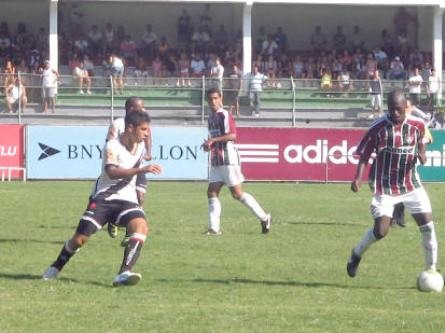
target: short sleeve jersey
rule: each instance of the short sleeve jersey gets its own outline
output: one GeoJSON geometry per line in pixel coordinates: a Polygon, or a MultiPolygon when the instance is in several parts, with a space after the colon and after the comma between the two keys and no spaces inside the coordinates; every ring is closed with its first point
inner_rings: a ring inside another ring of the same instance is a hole
{"type": "Polygon", "coordinates": [[[369,183],[372,190],[377,194],[400,195],[411,191],[422,186],[417,171],[417,165],[418,147],[421,142],[425,132],[425,123],[420,119],[409,115],[402,124],[395,124],[386,116],[378,119],[369,129],[359,144],[356,151],[362,160],[368,160],[374,152],[377,155],[373,162],[369,176],[369,183]]]}
{"type": "Polygon", "coordinates": [[[94,186],[92,196],[93,198],[100,197],[104,198],[106,200],[120,200],[138,203],[136,192],[136,175],[130,177],[118,179],[111,179],[108,175],[106,171],[107,166],[113,165],[127,169],[140,166],[144,150],[144,143],[142,142],[138,144],[134,154],[128,151],[125,146],[122,145],[118,139],[114,139],[107,142],[103,151],[102,166],[102,171],[94,186]]]}
{"type": "MultiPolygon", "coordinates": [[[[231,133],[236,134],[236,127],[234,119],[231,113],[221,107],[219,110],[210,114],[208,121],[208,129],[210,138],[216,137],[231,133]]],[[[231,165],[240,165],[240,161],[238,152],[233,141],[228,141],[224,142],[217,142],[212,145],[210,156],[212,166],[231,165]]]]}

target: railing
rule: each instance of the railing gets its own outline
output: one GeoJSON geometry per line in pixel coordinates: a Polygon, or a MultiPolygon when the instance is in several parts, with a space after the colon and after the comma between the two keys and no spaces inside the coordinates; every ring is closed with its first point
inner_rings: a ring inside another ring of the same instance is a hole
{"type": "MultiPolygon", "coordinates": [[[[145,99],[149,108],[171,108],[178,109],[191,108],[200,110],[200,121],[204,124],[206,111],[206,90],[211,87],[222,86],[223,94],[227,102],[225,106],[230,107],[228,99],[238,98],[241,105],[249,106],[248,78],[236,79],[224,78],[222,83],[212,78],[200,77],[183,78],[179,77],[156,77],[144,75],[127,75],[124,79],[124,86],[122,91],[117,87],[111,76],[91,76],[91,95],[87,91],[86,82],[80,87],[78,79],[71,75],[62,75],[59,80],[58,88],[57,105],[88,107],[104,107],[110,110],[109,115],[110,119],[114,118],[116,109],[122,110],[126,97],[133,95],[140,96],[145,99]]],[[[370,80],[351,80],[347,82],[339,80],[332,80],[331,89],[321,89],[320,79],[299,79],[291,78],[270,78],[264,85],[262,100],[266,109],[275,109],[288,110],[292,116],[292,127],[296,123],[295,119],[299,109],[324,108],[335,108],[336,102],[342,102],[352,104],[358,107],[366,107],[370,96],[370,80]]],[[[19,73],[18,77],[25,87],[27,94],[27,103],[36,107],[36,112],[41,112],[39,107],[42,103],[41,92],[41,76],[37,74],[19,73]]],[[[408,92],[408,82],[400,80],[396,81],[382,80],[383,91],[387,92],[396,87],[403,89],[408,92]]],[[[15,107],[18,122],[22,123],[21,116],[29,112],[19,99],[15,107]]],[[[1,93],[4,100],[6,89],[5,84],[11,80],[11,75],[0,74],[0,81],[4,87],[1,93]]],[[[430,102],[426,83],[422,87],[422,98],[424,102],[430,102]]]]}

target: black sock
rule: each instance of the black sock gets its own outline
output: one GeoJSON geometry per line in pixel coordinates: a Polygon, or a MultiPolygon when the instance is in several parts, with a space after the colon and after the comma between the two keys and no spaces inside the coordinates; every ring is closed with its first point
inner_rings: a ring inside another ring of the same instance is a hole
{"type": "Polygon", "coordinates": [[[65,243],[61,251],[56,260],[51,266],[57,268],[60,272],[66,264],[70,259],[76,252],[77,251],[72,251],[67,249],[67,243],[65,243]]]}
{"type": "Polygon", "coordinates": [[[125,247],[123,260],[119,273],[121,273],[125,271],[131,271],[132,268],[138,259],[144,242],[143,240],[135,238],[130,238],[130,239],[126,247],[125,247]]]}

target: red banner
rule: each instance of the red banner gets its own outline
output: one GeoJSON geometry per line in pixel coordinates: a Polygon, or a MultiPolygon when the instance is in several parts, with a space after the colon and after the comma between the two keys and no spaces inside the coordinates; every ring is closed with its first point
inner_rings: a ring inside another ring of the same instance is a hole
{"type": "Polygon", "coordinates": [[[307,181],[350,181],[354,176],[358,160],[353,155],[357,145],[364,133],[364,129],[344,129],[280,128],[256,128],[240,127],[237,131],[237,145],[241,159],[243,172],[247,180],[284,180],[307,181]]]}
{"type": "MultiPolygon", "coordinates": [[[[12,125],[0,124],[0,176],[6,178],[8,175],[7,167],[24,167],[24,154],[23,125],[12,125]]],[[[23,176],[22,172],[13,170],[11,173],[12,178],[18,178],[23,176]]]]}

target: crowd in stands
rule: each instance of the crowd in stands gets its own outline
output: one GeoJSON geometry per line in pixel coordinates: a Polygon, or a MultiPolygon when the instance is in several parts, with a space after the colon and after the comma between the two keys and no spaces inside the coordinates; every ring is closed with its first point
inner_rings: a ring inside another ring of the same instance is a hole
{"type": "MultiPolygon", "coordinates": [[[[177,85],[190,85],[190,77],[200,77],[204,75],[212,76],[212,68],[218,65],[229,69],[241,67],[242,51],[242,33],[240,29],[234,35],[230,35],[223,24],[215,24],[210,13],[210,5],[206,4],[202,14],[197,17],[191,17],[185,8],[176,21],[177,39],[173,44],[150,24],[146,24],[145,31],[141,36],[132,36],[125,28],[124,24],[116,26],[109,22],[104,26],[93,25],[89,28],[84,26],[81,12],[73,10],[71,15],[75,15],[68,24],[60,17],[59,42],[60,63],[67,66],[77,79],[81,93],[84,85],[86,93],[90,93],[91,78],[95,75],[94,70],[99,66],[110,68],[110,56],[116,57],[122,60],[126,69],[132,68],[132,75],[142,78],[151,76],[155,83],[162,83],[162,77],[178,77],[177,85]]],[[[407,80],[410,76],[410,72],[417,68],[426,83],[432,71],[430,52],[423,52],[411,44],[407,38],[408,26],[417,24],[417,19],[402,7],[394,18],[394,30],[393,35],[387,29],[381,30],[380,45],[370,48],[362,34],[360,26],[356,25],[352,28],[350,33],[340,24],[333,33],[324,32],[321,26],[315,26],[313,31],[308,37],[307,48],[303,50],[291,50],[286,33],[281,26],[270,30],[263,26],[255,33],[253,63],[260,71],[268,76],[271,86],[280,87],[276,78],[317,79],[327,87],[332,87],[332,81],[338,81],[338,85],[348,86],[351,80],[371,80],[378,68],[382,79],[395,80],[407,80]]],[[[15,32],[3,21],[0,25],[0,64],[2,72],[6,74],[18,71],[36,73],[48,54],[48,33],[41,27],[36,34],[28,33],[25,23],[19,23],[15,32]]],[[[223,76],[228,77],[234,73],[228,69],[223,76]]],[[[216,75],[222,75],[220,70],[216,75]]]]}

